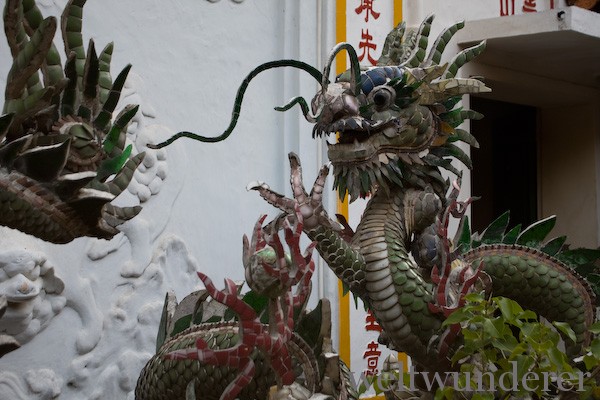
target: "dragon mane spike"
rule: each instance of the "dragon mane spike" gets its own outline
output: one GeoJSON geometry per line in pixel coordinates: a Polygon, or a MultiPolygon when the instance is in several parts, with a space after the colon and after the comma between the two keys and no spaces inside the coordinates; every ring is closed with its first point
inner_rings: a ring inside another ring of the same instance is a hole
{"type": "Polygon", "coordinates": [[[395,66],[403,61],[402,58],[406,52],[406,43],[404,40],[406,29],[406,22],[402,21],[388,34],[385,40],[381,55],[377,62],[377,66],[395,66]]]}
{"type": "Polygon", "coordinates": [[[440,61],[443,53],[447,45],[452,38],[456,33],[456,32],[464,27],[464,21],[461,21],[444,30],[438,37],[426,59],[421,63],[420,67],[426,67],[432,65],[437,65],[440,61]]]}
{"type": "Polygon", "coordinates": [[[10,100],[21,99],[29,93],[44,89],[40,84],[37,72],[45,61],[47,53],[52,45],[52,41],[56,30],[56,19],[52,17],[47,17],[42,22],[33,34],[30,40],[26,41],[22,48],[19,52],[18,57],[14,57],[14,60],[8,74],[5,95],[7,102],[10,100]]]}
{"type": "MultiPolygon", "coordinates": [[[[46,55],[44,68],[41,68],[41,72],[43,77],[43,82],[45,87],[58,85],[64,78],[61,62],[61,57],[55,45],[52,43],[46,55]]],[[[44,22],[44,18],[34,0],[22,1],[24,23],[26,21],[25,30],[30,37],[35,30],[44,22]]],[[[55,104],[59,104],[57,100],[55,104]]]]}
{"type": "Polygon", "coordinates": [[[147,144],[148,148],[155,149],[159,149],[169,145],[179,138],[186,137],[203,142],[212,143],[223,141],[228,138],[233,131],[237,123],[239,116],[244,95],[251,80],[264,71],[275,68],[284,67],[291,67],[300,69],[307,72],[319,82],[326,80],[318,69],[304,62],[291,59],[286,59],[267,62],[260,65],[251,71],[242,82],[238,89],[234,103],[230,123],[226,130],[219,136],[211,137],[202,136],[191,132],[185,131],[180,132],[174,135],[165,141],[158,144],[147,144]]]}
{"type": "Polygon", "coordinates": [[[432,14],[427,17],[421,24],[419,28],[416,40],[415,48],[413,49],[412,54],[409,59],[399,65],[401,66],[416,67],[423,61],[427,47],[428,43],[428,38],[430,31],[431,26],[434,19],[434,15],[432,14]]]}
{"type": "Polygon", "coordinates": [[[89,121],[93,118],[93,114],[98,106],[98,92],[99,70],[99,61],[93,39],[90,39],[87,52],[82,79],[82,101],[77,114],[89,121]]]}
{"type": "Polygon", "coordinates": [[[83,46],[83,41],[81,28],[82,26],[82,10],[87,0],[69,0],[61,16],[61,24],[62,36],[64,39],[65,54],[69,55],[71,52],[75,52],[77,61],[76,64],[76,69],[78,80],[83,77],[84,70],[84,66],[86,58],[85,50],[83,46]]]}
{"type": "Polygon", "coordinates": [[[457,54],[450,62],[444,78],[454,78],[459,69],[464,65],[469,62],[482,53],[486,46],[486,41],[484,40],[478,44],[469,48],[465,49],[457,54]]]}
{"type": "Polygon", "coordinates": [[[110,94],[111,89],[113,83],[110,70],[110,65],[112,57],[114,47],[114,43],[110,41],[105,47],[98,56],[99,60],[99,99],[100,103],[104,106],[110,94]]]}

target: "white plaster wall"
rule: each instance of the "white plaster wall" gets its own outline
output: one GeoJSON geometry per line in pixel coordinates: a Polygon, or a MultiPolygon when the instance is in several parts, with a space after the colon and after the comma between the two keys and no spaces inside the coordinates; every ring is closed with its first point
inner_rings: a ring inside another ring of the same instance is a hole
{"type": "MultiPolygon", "coordinates": [[[[55,306],[57,314],[43,326],[35,325],[39,332],[24,347],[0,359],[0,399],[104,399],[131,398],[139,370],[154,351],[154,342],[165,292],[173,289],[180,300],[200,283],[193,270],[202,269],[220,286],[224,277],[243,280],[241,235],[249,233],[261,213],[278,214],[245,185],[260,178],[276,190],[290,195],[287,153],[293,150],[301,155],[307,184],[311,185],[324,158],[323,150],[311,137],[311,126],[304,121],[298,108],[283,114],[272,109],[299,94],[310,100],[318,85],[303,72],[279,69],[263,73],[250,84],[237,128],[228,140],[214,145],[182,139],[163,151],[148,153],[145,174],[138,175],[131,189],[141,197],[144,208],[140,215],[123,226],[124,233],[110,241],[82,238],[65,245],[52,245],[6,228],[0,228],[0,268],[10,257],[9,250],[21,250],[25,261],[40,256],[54,267],[55,275],[65,283],[65,290],[55,306]]],[[[203,0],[89,0],[84,8],[83,28],[84,44],[91,37],[100,49],[113,40],[116,46],[111,64],[114,77],[128,63],[134,64],[121,104],[140,103],[142,111],[129,135],[137,151],[143,151],[147,142],[158,142],[183,129],[207,136],[217,136],[228,126],[235,93],[243,78],[256,66],[267,61],[292,57],[319,66],[333,45],[335,6],[334,2],[283,0],[240,1],[223,0],[213,3],[203,0]]],[[[38,0],[43,15],[60,15],[67,0],[38,0]]],[[[3,88],[11,59],[4,39],[0,43],[0,84],[3,88]]],[[[329,271],[324,271],[320,292],[332,300],[337,296],[337,286],[329,271]]],[[[118,201],[129,204],[138,200],[132,193],[124,193],[118,201]]],[[[327,197],[328,208],[333,210],[334,196],[327,197]]]]}

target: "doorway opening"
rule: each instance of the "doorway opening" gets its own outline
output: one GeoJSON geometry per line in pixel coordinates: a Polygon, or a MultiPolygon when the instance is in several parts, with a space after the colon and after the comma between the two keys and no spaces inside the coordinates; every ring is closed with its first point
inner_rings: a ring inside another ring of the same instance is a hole
{"type": "Polygon", "coordinates": [[[472,231],[482,232],[486,226],[507,210],[511,210],[509,228],[521,224],[523,228],[538,219],[537,150],[537,132],[538,110],[533,107],[487,99],[472,96],[470,108],[483,114],[484,118],[478,121],[471,120],[471,132],[481,145],[479,149],[471,148],[471,156],[473,163],[471,196],[481,196],[481,199],[472,204],[472,231]]]}

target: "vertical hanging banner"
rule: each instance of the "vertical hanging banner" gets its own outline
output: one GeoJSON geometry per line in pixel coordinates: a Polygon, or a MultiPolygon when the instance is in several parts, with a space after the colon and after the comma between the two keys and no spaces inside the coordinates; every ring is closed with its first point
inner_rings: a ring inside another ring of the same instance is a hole
{"type": "MultiPolygon", "coordinates": [[[[386,35],[402,20],[402,1],[386,0],[337,0],[337,42],[348,42],[355,48],[362,68],[374,67],[381,54],[386,35]]],[[[390,354],[400,358],[404,366],[408,365],[405,355],[390,351],[387,347],[378,343],[378,338],[381,328],[372,314],[366,309],[361,301],[355,303],[350,293],[343,297],[340,295],[340,355],[351,369],[357,384],[365,383],[368,377],[375,377],[381,372],[385,360],[390,354]]],[[[360,199],[349,205],[347,196],[345,201],[338,204],[338,212],[346,217],[353,228],[355,228],[364,210],[367,200],[360,199]]],[[[337,74],[341,73],[347,69],[349,64],[346,55],[337,58],[337,74]]],[[[384,396],[376,396],[374,389],[370,388],[360,397],[366,399],[384,399],[384,396]]],[[[342,290],[340,282],[340,294],[342,290]]]]}
{"type": "Polygon", "coordinates": [[[401,7],[400,1],[386,0],[346,0],[346,41],[354,46],[357,52],[361,66],[367,67],[376,65],[377,61],[381,53],[386,36],[392,30],[395,25],[395,7],[401,7]]]}

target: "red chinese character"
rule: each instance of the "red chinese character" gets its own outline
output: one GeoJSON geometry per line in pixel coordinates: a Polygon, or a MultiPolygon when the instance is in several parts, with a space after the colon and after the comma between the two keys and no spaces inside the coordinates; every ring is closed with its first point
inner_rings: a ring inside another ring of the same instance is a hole
{"type": "Polygon", "coordinates": [[[365,321],[366,322],[365,327],[366,331],[374,331],[381,332],[382,330],[381,326],[378,324],[375,318],[370,310],[369,310],[366,316],[365,321]]]}
{"type": "Polygon", "coordinates": [[[368,22],[369,18],[369,14],[371,14],[372,15],[374,19],[378,19],[380,15],[381,14],[373,10],[373,4],[374,0],[361,0],[361,2],[360,6],[355,9],[355,14],[360,14],[364,11],[366,11],[365,16],[365,22],[368,22]]]}
{"type": "Polygon", "coordinates": [[[536,0],[525,0],[522,8],[523,12],[536,12],[536,0]]]}
{"type": "Polygon", "coordinates": [[[367,30],[361,30],[361,41],[359,44],[359,49],[363,49],[362,54],[358,57],[361,62],[366,55],[368,60],[372,65],[376,65],[377,61],[370,55],[370,50],[374,50],[378,47],[376,44],[371,42],[373,36],[369,34],[368,28],[367,30]]]}
{"type": "Polygon", "coordinates": [[[367,359],[367,369],[365,372],[365,374],[370,376],[378,374],[377,364],[378,365],[379,356],[381,355],[381,351],[378,350],[379,345],[377,342],[371,341],[367,346],[367,350],[363,354],[363,359],[367,359]]]}
{"type": "Polygon", "coordinates": [[[515,0],[500,0],[500,16],[514,15],[515,5],[515,0]]]}
{"type": "Polygon", "coordinates": [[[377,358],[381,355],[381,351],[378,350],[379,345],[380,344],[374,341],[371,341],[367,346],[367,350],[365,351],[363,355],[363,359],[368,358],[366,357],[371,357],[375,356],[377,358]]]}

